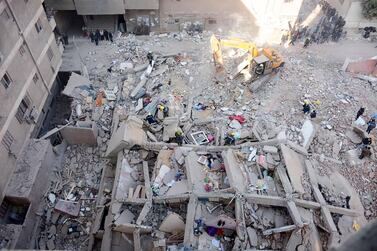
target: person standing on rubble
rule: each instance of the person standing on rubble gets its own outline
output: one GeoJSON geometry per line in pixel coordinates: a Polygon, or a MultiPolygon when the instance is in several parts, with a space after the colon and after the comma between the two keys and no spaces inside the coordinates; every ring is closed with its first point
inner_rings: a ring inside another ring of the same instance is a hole
{"type": "Polygon", "coordinates": [[[177,130],[175,133],[175,141],[179,144],[177,145],[182,146],[184,137],[183,138],[183,134],[181,130],[177,130]]]}
{"type": "Polygon", "coordinates": [[[103,41],[104,39],[104,31],[102,28],[100,31],[100,40],[103,41]]]}
{"type": "Polygon", "coordinates": [[[153,59],[153,55],[151,51],[149,51],[147,55],[147,58],[149,62],[149,65],[152,66],[153,59]]]}
{"type": "Polygon", "coordinates": [[[356,119],[354,120],[356,120],[361,116],[364,114],[365,110],[364,106],[363,108],[362,106],[358,111],[356,117],[356,119]]]}
{"type": "Polygon", "coordinates": [[[362,149],[361,153],[359,157],[359,159],[363,159],[365,157],[370,157],[371,155],[371,147],[369,146],[364,146],[362,149]]]}
{"type": "Polygon", "coordinates": [[[303,48],[307,48],[309,46],[310,42],[310,38],[306,38],[304,44],[303,48]]]}
{"type": "Polygon", "coordinates": [[[89,35],[90,38],[92,43],[95,41],[95,36],[94,32],[91,31],[89,35]]]}
{"type": "Polygon", "coordinates": [[[357,144],[357,146],[363,148],[363,147],[371,145],[372,141],[372,138],[368,137],[365,137],[363,138],[361,143],[357,144]]]}
{"type": "Polygon", "coordinates": [[[309,114],[310,112],[310,102],[307,100],[305,100],[303,106],[303,110],[304,114],[309,114]]]}
{"type": "Polygon", "coordinates": [[[104,37],[106,41],[109,41],[108,31],[106,30],[104,30],[104,37]]]}
{"type": "Polygon", "coordinates": [[[95,43],[97,47],[99,42],[100,37],[100,33],[98,29],[97,29],[95,33],[95,43]]]}
{"type": "Polygon", "coordinates": [[[366,131],[369,135],[371,131],[375,128],[376,128],[376,123],[375,119],[371,119],[368,123],[368,126],[366,131]]]}
{"type": "Polygon", "coordinates": [[[109,32],[108,36],[109,34],[109,39],[112,44],[113,40],[113,36],[112,32],[109,32]]]}

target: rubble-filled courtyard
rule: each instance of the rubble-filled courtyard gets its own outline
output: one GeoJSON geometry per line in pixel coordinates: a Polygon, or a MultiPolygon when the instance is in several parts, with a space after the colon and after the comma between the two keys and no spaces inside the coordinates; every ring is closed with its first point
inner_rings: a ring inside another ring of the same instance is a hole
{"type": "MultiPolygon", "coordinates": [[[[302,41],[288,47],[281,45],[276,47],[284,59],[285,65],[266,82],[259,84],[245,81],[242,74],[232,79],[230,74],[244,58],[246,51],[241,49],[224,49],[225,70],[219,72],[214,65],[209,41],[213,32],[189,32],[180,32],[146,36],[120,35],[113,42],[103,41],[98,46],[85,39],[76,39],[65,50],[62,72],[77,67],[84,68],[82,74],[72,73],[62,94],[69,97],[72,113],[68,122],[43,138],[47,138],[58,133],[63,141],[57,146],[60,157],[45,185],[49,187],[39,208],[40,220],[36,230],[35,246],[40,249],[91,250],[325,250],[337,245],[369,221],[376,218],[377,206],[376,199],[375,130],[372,130],[371,156],[360,159],[361,148],[359,144],[367,136],[366,123],[375,112],[377,83],[366,76],[348,73],[344,64],[346,57],[367,59],[377,54],[372,43],[360,40],[342,40],[336,43],[314,44],[304,49],[302,41]],[[302,112],[304,103],[309,103],[316,116],[302,112]],[[366,112],[355,122],[355,116],[360,107],[366,107],[366,112]]],[[[14,230],[8,229],[7,233],[16,234],[14,230]]]]}
{"type": "Polygon", "coordinates": [[[132,35],[118,37],[113,44],[104,42],[98,46],[82,40],[75,41],[89,73],[88,78],[72,75],[64,92],[72,98],[72,118],[82,130],[65,132],[68,143],[60,169],[55,170],[56,175],[46,196],[38,242],[39,249],[150,250],[180,250],[184,248],[204,250],[243,250],[247,249],[296,250],[324,250],[336,245],[376,216],[375,156],[359,160],[360,150],[357,145],[364,137],[366,126],[354,123],[356,112],[362,106],[366,107],[365,121],[374,111],[376,85],[355,77],[342,70],[344,58],[335,55],[319,53],[322,48],[339,46],[346,49],[361,43],[367,47],[360,52],[367,54],[369,44],[363,41],[348,41],[317,45],[304,49],[301,44],[287,48],[279,47],[285,61],[284,67],[266,83],[256,88],[251,87],[254,83],[243,83],[242,76],[231,80],[227,76],[245,52],[233,49],[226,50],[224,56],[228,72],[218,73],[213,64],[209,44],[210,32],[190,34],[178,33],[136,37],[132,35]],[[314,118],[302,113],[302,105],[309,100],[318,115],[314,118]],[[152,51],[153,63],[148,63],[147,53],[152,51]]]}

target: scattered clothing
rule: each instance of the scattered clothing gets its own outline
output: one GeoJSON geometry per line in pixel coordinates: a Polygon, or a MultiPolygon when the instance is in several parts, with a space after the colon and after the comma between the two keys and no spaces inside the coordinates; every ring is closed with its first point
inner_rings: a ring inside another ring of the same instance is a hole
{"type": "Polygon", "coordinates": [[[354,120],[356,120],[361,116],[364,114],[365,110],[364,106],[363,108],[362,106],[358,111],[356,117],[356,119],[354,120]]]}
{"type": "Polygon", "coordinates": [[[229,119],[232,120],[236,120],[241,124],[245,123],[246,121],[245,117],[244,117],[241,115],[235,115],[233,116],[229,116],[229,119]]]}

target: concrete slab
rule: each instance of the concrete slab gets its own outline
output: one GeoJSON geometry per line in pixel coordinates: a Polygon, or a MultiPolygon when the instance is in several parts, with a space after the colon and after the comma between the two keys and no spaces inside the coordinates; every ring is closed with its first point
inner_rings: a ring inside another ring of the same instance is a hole
{"type": "Polygon", "coordinates": [[[355,149],[347,151],[345,155],[347,160],[348,164],[352,166],[360,165],[364,163],[365,159],[359,159],[360,151],[358,149],[355,149]]]}
{"type": "Polygon", "coordinates": [[[186,173],[187,173],[189,189],[191,189],[196,192],[202,193],[206,193],[205,189],[204,188],[204,179],[206,176],[206,174],[203,166],[196,161],[200,157],[194,152],[190,152],[186,157],[185,161],[186,165],[186,173]]]}
{"type": "MultiPolygon", "coordinates": [[[[116,182],[115,199],[118,200],[124,200],[128,198],[129,189],[135,187],[136,183],[132,177],[131,174],[134,170],[129,164],[127,160],[124,158],[117,162],[117,172],[119,172],[118,176],[116,177],[115,184],[116,182]]],[[[133,191],[132,194],[133,196],[133,191]]]]}
{"type": "Polygon", "coordinates": [[[345,134],[351,141],[352,143],[356,144],[361,142],[362,140],[362,139],[356,132],[351,129],[348,129],[345,134]]]}
{"type": "Polygon", "coordinates": [[[85,127],[69,126],[66,127],[61,130],[61,133],[63,137],[67,142],[69,144],[78,144],[93,145],[91,146],[97,145],[98,128],[97,127],[95,123],[91,123],[89,127],[85,127]]]}
{"type": "Polygon", "coordinates": [[[174,195],[183,194],[188,192],[188,181],[186,180],[183,180],[175,182],[165,195],[168,196],[174,195]]]}
{"type": "Polygon", "coordinates": [[[108,144],[107,152],[106,153],[106,157],[114,157],[120,150],[125,149],[129,149],[136,145],[141,145],[147,142],[147,136],[142,127],[144,122],[138,118],[134,116],[130,116],[125,122],[122,122],[120,126],[112,136],[108,144]]]}
{"type": "Polygon", "coordinates": [[[289,177],[294,191],[300,193],[305,193],[304,186],[303,188],[302,182],[304,171],[304,167],[302,161],[301,156],[295,152],[284,145],[281,145],[281,149],[284,160],[289,177]]]}
{"type": "Polygon", "coordinates": [[[91,85],[91,81],[87,78],[81,75],[80,75],[73,72],[72,73],[67,83],[67,84],[62,92],[62,94],[63,94],[70,97],[75,97],[79,98],[80,96],[78,92],[76,93],[75,94],[75,89],[80,87],[84,87],[89,88],[91,85]]]}
{"type": "Polygon", "coordinates": [[[236,189],[240,192],[245,192],[247,188],[247,181],[240,167],[240,163],[238,163],[236,159],[232,150],[230,150],[222,152],[222,158],[223,158],[226,171],[227,175],[229,179],[230,186],[235,188],[236,189]]]}
{"type": "Polygon", "coordinates": [[[60,212],[73,216],[78,216],[80,211],[80,203],[76,202],[69,201],[63,200],[60,199],[55,206],[54,209],[60,212]]]}
{"type": "Polygon", "coordinates": [[[303,147],[307,150],[309,147],[315,135],[315,127],[313,123],[309,120],[305,120],[305,121],[301,129],[301,132],[303,136],[304,141],[303,142],[303,147]]]}
{"type": "Polygon", "coordinates": [[[163,141],[167,141],[170,139],[175,137],[175,132],[177,131],[178,127],[179,121],[177,117],[168,117],[164,119],[163,124],[164,125],[163,130],[163,141]]]}
{"type": "Polygon", "coordinates": [[[185,224],[183,218],[179,215],[175,213],[170,213],[162,222],[159,228],[160,231],[171,233],[175,233],[184,232],[185,228],[185,224]]]}

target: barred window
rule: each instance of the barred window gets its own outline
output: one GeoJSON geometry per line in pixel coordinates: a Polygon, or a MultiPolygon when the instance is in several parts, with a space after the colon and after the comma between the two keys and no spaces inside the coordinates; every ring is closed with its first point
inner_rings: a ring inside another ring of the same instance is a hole
{"type": "Polygon", "coordinates": [[[9,74],[6,72],[3,77],[2,76],[1,82],[6,89],[10,86],[13,82],[9,74]]]}
{"type": "Polygon", "coordinates": [[[23,100],[21,102],[18,108],[16,115],[16,117],[19,123],[22,124],[24,120],[25,114],[30,106],[31,102],[29,98],[26,95],[23,100]]]}
{"type": "Polygon", "coordinates": [[[10,151],[11,147],[11,146],[13,143],[14,142],[14,138],[11,133],[7,130],[2,140],[2,143],[7,150],[10,151]]]}

